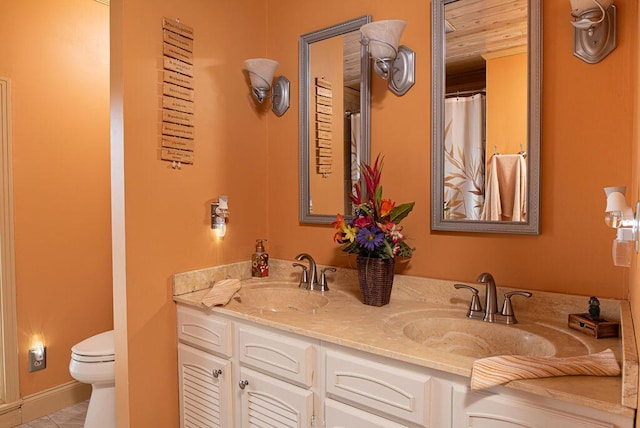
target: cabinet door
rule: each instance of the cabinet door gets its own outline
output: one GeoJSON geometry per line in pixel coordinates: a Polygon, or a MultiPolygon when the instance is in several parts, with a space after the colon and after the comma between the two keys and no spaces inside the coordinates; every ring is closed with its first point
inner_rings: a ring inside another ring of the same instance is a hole
{"type": "Polygon", "coordinates": [[[308,428],[314,426],[313,392],[267,376],[241,366],[240,371],[240,382],[245,385],[240,390],[242,409],[242,428],[308,428]]]}
{"type": "Polygon", "coordinates": [[[523,401],[512,397],[484,392],[470,391],[467,387],[456,386],[453,390],[453,427],[486,428],[549,428],[553,427],[572,428],[613,428],[617,425],[569,413],[564,413],[558,410],[538,406],[534,401],[523,401]]]}
{"type": "Polygon", "coordinates": [[[183,344],[178,344],[178,352],[180,407],[180,418],[181,428],[194,428],[227,427],[232,426],[233,422],[231,402],[231,362],[214,356],[183,344]]]}
{"type": "Polygon", "coordinates": [[[400,424],[378,416],[366,412],[330,399],[326,399],[325,404],[325,424],[326,428],[354,428],[358,427],[377,428],[407,428],[409,425],[400,424]]]}

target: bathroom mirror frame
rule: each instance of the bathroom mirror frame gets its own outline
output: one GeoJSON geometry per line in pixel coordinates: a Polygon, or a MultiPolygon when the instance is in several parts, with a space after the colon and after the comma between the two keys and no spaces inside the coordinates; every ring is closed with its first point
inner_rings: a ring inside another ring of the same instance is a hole
{"type": "Polygon", "coordinates": [[[444,109],[446,68],[445,59],[445,5],[461,0],[434,0],[432,4],[432,122],[432,187],[431,228],[436,231],[471,232],[539,235],[540,188],[539,184],[540,170],[540,109],[542,78],[542,29],[541,0],[528,0],[528,104],[527,155],[528,165],[527,220],[522,222],[467,220],[450,220],[444,218],[444,109]]]}
{"type": "MultiPolygon", "coordinates": [[[[299,72],[300,76],[299,113],[299,219],[301,223],[322,224],[330,224],[336,220],[336,213],[312,214],[310,204],[311,200],[310,177],[310,155],[313,150],[309,136],[311,120],[309,116],[311,99],[310,92],[311,88],[310,65],[310,44],[359,30],[362,25],[371,22],[371,16],[365,15],[338,24],[302,35],[299,40],[299,72]]],[[[360,145],[361,160],[368,163],[370,159],[370,64],[368,48],[361,44],[360,53],[360,109],[361,119],[360,134],[361,138],[360,145]]]]}

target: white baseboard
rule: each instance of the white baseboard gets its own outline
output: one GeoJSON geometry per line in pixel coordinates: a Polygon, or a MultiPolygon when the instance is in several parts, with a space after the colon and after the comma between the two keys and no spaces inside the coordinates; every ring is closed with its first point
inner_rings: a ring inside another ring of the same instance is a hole
{"type": "MultiPolygon", "coordinates": [[[[90,398],[91,392],[91,385],[81,383],[76,381],[73,381],[27,396],[22,399],[21,412],[21,423],[26,423],[57,411],[61,409],[86,400],[90,398]]],[[[0,418],[0,427],[3,426],[0,418]]]]}

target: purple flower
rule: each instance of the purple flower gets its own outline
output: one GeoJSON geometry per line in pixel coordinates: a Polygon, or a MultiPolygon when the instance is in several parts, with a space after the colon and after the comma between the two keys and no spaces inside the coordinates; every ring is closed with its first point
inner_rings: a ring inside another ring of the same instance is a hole
{"type": "Polygon", "coordinates": [[[359,229],[357,233],[356,238],[357,243],[369,251],[374,251],[374,249],[379,247],[383,245],[384,235],[382,231],[376,226],[373,226],[369,229],[363,228],[359,229]]]}

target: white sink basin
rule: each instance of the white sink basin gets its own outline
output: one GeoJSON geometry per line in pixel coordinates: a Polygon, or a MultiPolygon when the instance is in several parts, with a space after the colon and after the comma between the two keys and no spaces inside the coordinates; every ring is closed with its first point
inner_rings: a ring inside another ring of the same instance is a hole
{"type": "Polygon", "coordinates": [[[480,358],[499,355],[516,355],[541,357],[583,355],[590,353],[588,347],[576,337],[561,329],[536,323],[523,322],[515,325],[507,325],[468,319],[463,314],[441,311],[429,311],[425,310],[394,316],[387,323],[387,328],[401,331],[405,338],[431,349],[473,358],[480,358]]]}
{"type": "Polygon", "coordinates": [[[313,313],[326,305],[330,300],[320,293],[299,288],[276,286],[261,286],[254,288],[242,288],[233,299],[237,304],[255,309],[261,312],[286,312],[313,313]]]}

